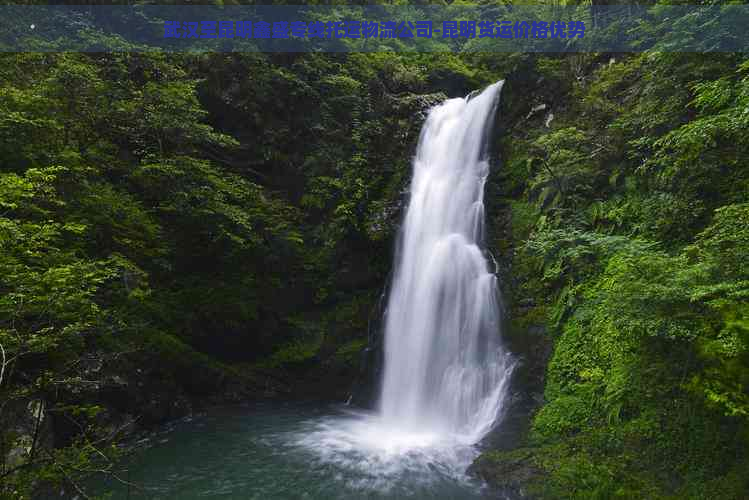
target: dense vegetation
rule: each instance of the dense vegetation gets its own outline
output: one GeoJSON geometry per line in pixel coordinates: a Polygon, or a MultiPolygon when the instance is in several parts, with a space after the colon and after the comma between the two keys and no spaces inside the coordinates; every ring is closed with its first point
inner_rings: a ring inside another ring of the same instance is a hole
{"type": "Polygon", "coordinates": [[[479,461],[484,474],[503,484],[523,488],[553,498],[743,498],[748,493],[749,325],[747,314],[749,235],[747,228],[749,63],[740,55],[671,54],[655,53],[620,57],[591,55],[536,59],[533,70],[540,81],[532,99],[553,104],[553,122],[547,112],[519,123],[505,139],[506,198],[511,207],[514,252],[515,335],[543,332],[555,343],[546,372],[544,404],[534,416],[526,447],[506,453],[489,452],[479,461]],[[532,479],[519,486],[518,478],[532,479]]]}
{"type": "Polygon", "coordinates": [[[346,396],[371,360],[361,356],[390,265],[394,231],[424,110],[448,96],[461,95],[502,77],[507,80],[496,138],[497,167],[487,192],[491,231],[490,247],[504,263],[504,283],[511,314],[510,343],[542,345],[526,353],[528,366],[544,366],[550,345],[543,399],[521,449],[484,453],[476,470],[492,482],[551,498],[743,498],[749,490],[749,274],[745,259],[749,253],[749,60],[738,54],[393,54],[55,54],[0,54],[0,496],[21,499],[46,486],[78,489],[87,473],[108,471],[118,450],[110,445],[129,433],[186,414],[195,406],[291,393],[296,397],[346,396]]]}

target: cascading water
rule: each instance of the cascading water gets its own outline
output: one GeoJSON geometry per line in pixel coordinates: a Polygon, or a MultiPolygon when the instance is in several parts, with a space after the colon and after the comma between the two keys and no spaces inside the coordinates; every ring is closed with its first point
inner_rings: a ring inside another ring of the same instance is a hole
{"type": "Polygon", "coordinates": [[[484,225],[483,189],[489,170],[487,144],[503,82],[495,83],[477,95],[448,100],[432,109],[422,130],[414,162],[409,204],[399,236],[394,273],[385,318],[385,350],[384,375],[378,412],[368,413],[346,409],[346,415],[310,421],[293,442],[315,453],[323,464],[337,468],[350,491],[376,490],[389,496],[418,496],[414,485],[428,489],[427,497],[468,479],[464,472],[478,453],[473,445],[488,433],[501,413],[513,364],[509,355],[499,344],[500,315],[497,281],[481,248],[484,225]]]}
{"type": "Polygon", "coordinates": [[[380,405],[382,418],[394,428],[425,430],[454,437],[465,443],[475,443],[490,430],[501,408],[512,366],[498,342],[500,317],[496,280],[481,249],[484,223],[484,185],[489,172],[487,142],[503,81],[490,86],[477,96],[464,99],[451,99],[432,109],[422,130],[414,162],[409,204],[401,230],[396,257],[394,276],[386,313],[384,377],[380,405]]]}

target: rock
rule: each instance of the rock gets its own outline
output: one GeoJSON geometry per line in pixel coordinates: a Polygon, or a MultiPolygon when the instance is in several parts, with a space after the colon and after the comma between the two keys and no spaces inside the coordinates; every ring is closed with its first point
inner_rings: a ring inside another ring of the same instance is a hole
{"type": "Polygon", "coordinates": [[[412,121],[420,127],[421,123],[427,116],[429,109],[445,101],[448,97],[445,93],[441,92],[427,94],[416,94],[410,93],[399,95],[386,94],[386,98],[397,113],[406,116],[415,116],[418,118],[412,121]]]}
{"type": "Polygon", "coordinates": [[[5,467],[12,468],[22,465],[29,460],[34,449],[52,449],[54,438],[49,418],[46,411],[46,403],[40,399],[27,399],[13,402],[8,406],[6,420],[8,427],[6,433],[10,440],[5,458],[5,467]]]}
{"type": "Polygon", "coordinates": [[[192,405],[189,399],[180,391],[176,391],[171,388],[160,388],[155,388],[143,402],[140,414],[142,422],[148,426],[158,425],[171,420],[175,420],[192,414],[192,405]]]}
{"type": "Polygon", "coordinates": [[[128,413],[120,413],[110,409],[104,409],[97,417],[97,422],[100,428],[97,433],[102,437],[117,440],[123,440],[136,434],[141,430],[138,426],[136,417],[128,413]]]}
{"type": "Polygon", "coordinates": [[[506,452],[493,451],[482,453],[470,467],[468,472],[485,480],[492,488],[512,497],[527,498],[536,498],[533,492],[538,491],[546,474],[536,463],[534,450],[529,448],[522,448],[506,452]]]}
{"type": "Polygon", "coordinates": [[[397,230],[399,219],[402,211],[403,197],[402,196],[390,201],[384,200],[378,203],[373,203],[373,209],[369,215],[366,228],[368,236],[374,241],[382,241],[394,235],[397,230]]]}
{"type": "Polygon", "coordinates": [[[340,290],[354,290],[363,289],[372,286],[378,282],[378,275],[372,267],[369,255],[361,252],[350,252],[341,256],[338,269],[335,278],[336,287],[340,290]]]}
{"type": "Polygon", "coordinates": [[[547,128],[550,128],[550,124],[554,118],[554,114],[551,112],[549,112],[546,117],[544,122],[544,126],[547,128]]]}
{"type": "Polygon", "coordinates": [[[525,118],[526,120],[530,119],[533,115],[539,111],[541,111],[546,110],[547,106],[545,103],[543,103],[533,106],[526,116],[525,118]]]}

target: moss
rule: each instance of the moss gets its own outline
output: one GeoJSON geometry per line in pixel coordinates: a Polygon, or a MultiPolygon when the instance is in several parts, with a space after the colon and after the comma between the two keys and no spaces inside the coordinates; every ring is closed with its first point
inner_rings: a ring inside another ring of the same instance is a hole
{"type": "Polygon", "coordinates": [[[280,368],[286,366],[305,363],[313,360],[318,354],[321,344],[321,338],[313,338],[305,341],[301,340],[297,340],[289,343],[276,350],[271,356],[254,365],[260,368],[269,369],[280,368]]]}
{"type": "Polygon", "coordinates": [[[514,313],[511,319],[513,330],[520,331],[527,331],[535,326],[542,326],[546,324],[547,318],[547,306],[542,305],[524,308],[518,307],[515,308],[514,313]]]}
{"type": "Polygon", "coordinates": [[[355,339],[339,347],[336,351],[333,357],[335,361],[351,366],[357,363],[360,355],[363,350],[367,345],[367,339],[355,339]]]}
{"type": "Polygon", "coordinates": [[[541,466],[535,448],[521,448],[509,451],[490,451],[482,453],[469,470],[491,484],[496,488],[523,496],[539,494],[542,490],[543,481],[546,474],[541,466]]]}

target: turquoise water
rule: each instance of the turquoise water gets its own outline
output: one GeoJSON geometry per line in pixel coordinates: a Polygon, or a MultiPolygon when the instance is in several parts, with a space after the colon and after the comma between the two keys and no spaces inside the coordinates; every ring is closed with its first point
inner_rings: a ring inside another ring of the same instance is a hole
{"type": "Polygon", "coordinates": [[[265,500],[280,499],[475,499],[486,498],[487,493],[480,483],[465,474],[465,469],[479,452],[475,448],[426,433],[403,433],[383,426],[376,415],[340,407],[326,407],[318,405],[264,405],[245,408],[213,411],[208,414],[181,421],[151,436],[122,466],[130,470],[121,475],[139,486],[128,488],[113,481],[98,485],[98,491],[112,493],[113,499],[261,499],[265,500]]]}

